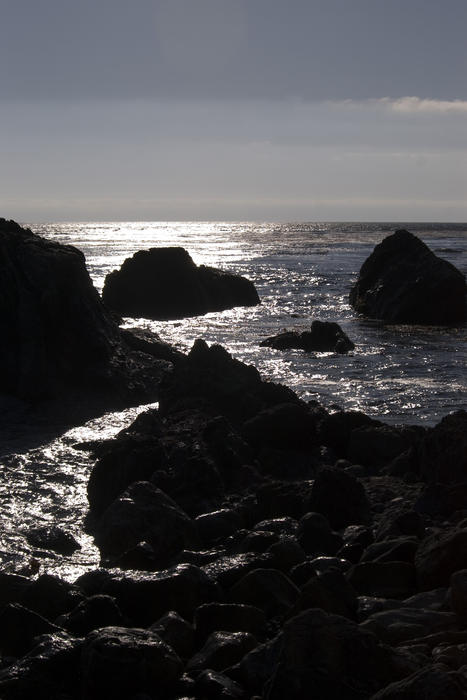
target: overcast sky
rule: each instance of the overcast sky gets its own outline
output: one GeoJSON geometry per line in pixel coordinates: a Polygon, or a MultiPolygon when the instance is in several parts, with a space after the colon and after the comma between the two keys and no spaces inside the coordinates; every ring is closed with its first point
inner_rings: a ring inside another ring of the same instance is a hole
{"type": "Polygon", "coordinates": [[[467,221],[467,0],[215,0],[0,0],[2,39],[0,43],[0,216],[24,221],[145,219],[378,220],[467,221]]]}

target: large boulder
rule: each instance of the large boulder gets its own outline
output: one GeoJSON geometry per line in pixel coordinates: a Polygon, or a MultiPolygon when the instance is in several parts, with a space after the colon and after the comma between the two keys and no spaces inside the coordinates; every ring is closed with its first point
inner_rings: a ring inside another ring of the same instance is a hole
{"type": "Polygon", "coordinates": [[[370,317],[394,323],[409,323],[446,325],[459,323],[465,320],[467,315],[466,300],[466,283],[463,274],[450,263],[438,257],[418,238],[406,230],[399,230],[379,243],[363,265],[357,281],[350,293],[350,303],[358,312],[370,317]]]}
{"type": "Polygon", "coordinates": [[[298,349],[302,349],[307,352],[317,351],[318,352],[334,352],[343,354],[355,348],[354,344],[337,323],[316,320],[311,323],[310,331],[299,332],[297,331],[287,331],[266,339],[260,343],[261,346],[270,347],[277,350],[298,349]]]}
{"type": "Polygon", "coordinates": [[[160,348],[148,342],[145,348],[135,347],[130,333],[125,339],[103,304],[86,268],[84,255],[76,248],[45,239],[11,221],[0,219],[0,332],[2,339],[0,351],[0,393],[14,396],[29,401],[52,399],[67,400],[74,412],[78,411],[76,398],[85,398],[88,412],[93,410],[88,400],[92,397],[98,409],[148,402],[157,398],[157,391],[152,388],[169,367],[167,346],[160,348]]]}
{"type": "Polygon", "coordinates": [[[139,251],[125,260],[120,270],[115,270],[106,276],[103,292],[103,300],[108,307],[126,316],[143,317],[160,320],[175,319],[200,315],[213,311],[220,311],[238,306],[252,306],[260,303],[259,297],[253,284],[246,278],[203,265],[197,267],[186,250],[180,247],[162,247],[139,251]]]}

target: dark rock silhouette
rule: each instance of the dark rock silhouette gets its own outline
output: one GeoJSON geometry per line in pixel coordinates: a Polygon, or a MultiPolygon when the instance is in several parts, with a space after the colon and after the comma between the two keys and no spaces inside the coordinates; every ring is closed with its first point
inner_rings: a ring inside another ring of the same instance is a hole
{"type": "Polygon", "coordinates": [[[79,397],[98,401],[102,407],[129,405],[157,399],[157,386],[163,374],[181,355],[159,340],[138,338],[126,331],[123,335],[103,304],[87,272],[83,254],[76,248],[45,239],[11,221],[0,219],[0,325],[2,340],[0,351],[0,392],[30,401],[58,399],[72,403],[79,397]]]}
{"type": "Polygon", "coordinates": [[[466,296],[466,283],[463,275],[454,265],[438,257],[416,236],[402,229],[384,239],[374,250],[361,267],[358,280],[350,292],[350,303],[356,311],[369,317],[394,323],[436,325],[448,325],[460,323],[467,318],[466,296]]]}
{"type": "Polygon", "coordinates": [[[108,307],[123,315],[149,318],[160,320],[174,319],[200,315],[213,311],[220,311],[238,306],[251,306],[261,303],[253,284],[246,278],[203,265],[197,267],[186,250],[180,247],[167,247],[139,251],[125,260],[120,270],[116,270],[107,275],[102,294],[104,302],[108,307]]]}
{"type": "Polygon", "coordinates": [[[356,347],[336,322],[325,322],[316,320],[312,322],[310,331],[299,332],[297,331],[287,331],[266,339],[260,343],[261,346],[270,347],[277,350],[298,349],[302,349],[307,352],[315,351],[320,352],[335,352],[343,354],[354,349],[356,347]]]}

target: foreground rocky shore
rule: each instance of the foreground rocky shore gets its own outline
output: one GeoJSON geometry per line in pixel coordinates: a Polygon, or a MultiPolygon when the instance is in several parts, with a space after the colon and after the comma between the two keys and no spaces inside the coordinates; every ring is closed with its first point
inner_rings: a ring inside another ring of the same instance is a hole
{"type": "MultiPolygon", "coordinates": [[[[113,440],[85,445],[96,457],[88,486],[89,512],[87,526],[101,552],[102,566],[69,583],[46,573],[29,576],[0,572],[0,699],[81,700],[109,697],[121,700],[159,700],[251,698],[267,700],[320,698],[326,700],[466,698],[467,694],[467,412],[457,411],[432,428],[387,425],[358,412],[330,411],[318,404],[302,402],[289,388],[263,380],[255,368],[233,359],[222,347],[197,340],[187,357],[154,339],[122,332],[82,273],[84,263],[75,249],[41,243],[35,235],[4,222],[3,265],[10,272],[6,308],[16,344],[2,348],[11,370],[4,375],[2,389],[39,402],[48,394],[94,395],[95,384],[106,402],[137,402],[139,394],[158,398],[160,407],[142,414],[113,440]],[[66,281],[54,297],[52,283],[38,301],[36,290],[48,281],[43,267],[64,259],[81,282],[79,304],[66,281]],[[68,326],[59,328],[49,320],[56,306],[76,311],[68,326]],[[86,322],[84,364],[70,338],[81,337],[81,324],[86,322]],[[25,287],[16,263],[27,260],[31,279],[25,287]],[[32,317],[36,334],[24,337],[32,317]],[[80,386],[84,377],[95,377],[90,386],[80,386]]],[[[65,553],[74,541],[58,525],[51,533],[37,533],[41,544],[65,553]]]]}
{"type": "Polygon", "coordinates": [[[465,698],[467,690],[467,414],[459,410],[433,428],[391,427],[357,412],[327,412],[322,406],[305,404],[288,388],[263,381],[256,370],[231,358],[223,348],[199,341],[160,386],[160,408],[143,414],[113,441],[89,445],[98,458],[89,481],[89,526],[102,553],[103,568],[88,572],[72,584],[46,574],[33,579],[13,574],[0,574],[2,670],[0,674],[0,697],[5,698],[189,698],[421,698],[465,698]]]}

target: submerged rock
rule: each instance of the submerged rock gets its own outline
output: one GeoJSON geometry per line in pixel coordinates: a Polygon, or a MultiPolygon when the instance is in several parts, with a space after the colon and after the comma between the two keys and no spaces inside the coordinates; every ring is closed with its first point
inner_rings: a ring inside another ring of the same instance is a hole
{"type": "Polygon", "coordinates": [[[337,323],[333,322],[325,322],[317,320],[312,322],[310,331],[305,331],[300,333],[297,331],[287,331],[266,339],[260,343],[261,346],[270,347],[277,350],[298,349],[302,349],[307,352],[315,351],[320,352],[334,352],[343,354],[354,349],[355,345],[348,337],[337,323]]]}
{"type": "Polygon", "coordinates": [[[253,283],[243,277],[203,265],[197,267],[186,250],[180,247],[160,248],[139,251],[131,258],[127,258],[120,269],[107,274],[103,290],[103,300],[108,307],[123,315],[149,318],[159,320],[175,319],[200,315],[213,311],[220,311],[238,306],[252,306],[261,303],[253,283]]]}
{"type": "Polygon", "coordinates": [[[447,325],[460,323],[467,318],[466,295],[466,283],[463,274],[452,264],[438,257],[419,239],[408,231],[401,229],[381,242],[363,264],[357,281],[350,293],[350,303],[360,314],[394,323],[447,325]]]}

